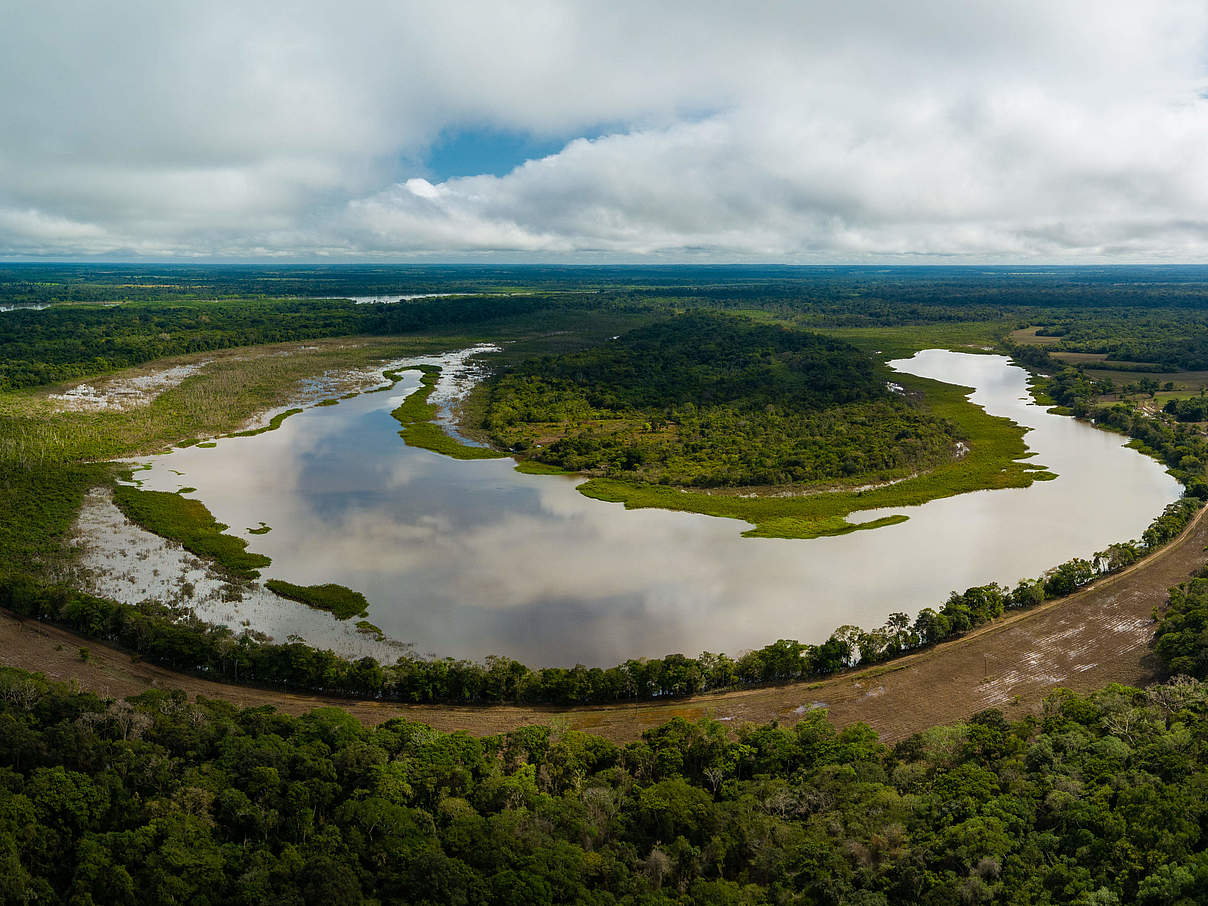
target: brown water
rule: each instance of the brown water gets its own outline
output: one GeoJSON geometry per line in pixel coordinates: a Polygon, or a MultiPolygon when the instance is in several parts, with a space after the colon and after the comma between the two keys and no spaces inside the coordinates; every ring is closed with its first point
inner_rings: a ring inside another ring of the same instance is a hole
{"type": "MultiPolygon", "coordinates": [[[[891,527],[814,540],[744,539],[744,522],[654,510],[631,511],[578,495],[572,478],[518,475],[511,460],[458,461],[403,445],[389,412],[417,383],[413,374],[391,392],[369,394],[287,418],[280,429],[254,437],[221,439],[214,449],[190,448],[152,459],[153,469],[138,474],[148,488],[170,490],[189,485],[217,517],[274,561],[264,574],[303,584],[337,582],[363,592],[371,602],[370,619],[390,636],[426,652],[462,657],[504,654],[534,665],[573,664],[611,665],[632,657],[707,650],[735,653],[784,637],[819,642],[840,624],[878,626],[893,611],[913,612],[942,602],[950,591],[994,580],[1013,583],[1074,556],[1086,556],[1116,541],[1136,537],[1181,488],[1156,462],[1124,447],[1122,438],[1046,412],[1027,396],[1024,372],[1003,357],[930,350],[892,364],[900,371],[976,388],[972,401],[1029,427],[1028,445],[1059,478],[1023,489],[975,492],[918,506],[855,514],[860,521],[891,513],[907,513],[909,521],[891,527]],[[246,533],[263,521],[273,529],[263,536],[246,533]]],[[[316,645],[335,644],[348,628],[279,606],[264,627],[281,640],[294,631],[316,645]]]]}

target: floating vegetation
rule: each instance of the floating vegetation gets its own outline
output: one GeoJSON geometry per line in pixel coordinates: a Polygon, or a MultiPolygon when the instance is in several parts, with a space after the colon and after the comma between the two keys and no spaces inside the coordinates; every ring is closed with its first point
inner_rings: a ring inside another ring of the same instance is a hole
{"type": "Polygon", "coordinates": [[[542,475],[570,475],[577,474],[558,466],[534,460],[523,459],[518,461],[515,467],[515,471],[523,474],[542,475]]]}
{"type": "Polygon", "coordinates": [[[379,640],[385,639],[385,635],[379,627],[367,620],[361,619],[355,624],[358,632],[364,634],[373,636],[379,640]]]}
{"type": "Polygon", "coordinates": [[[231,437],[247,437],[256,436],[278,428],[287,417],[303,412],[302,408],[292,408],[275,415],[271,418],[268,424],[259,428],[235,432],[229,435],[231,437]]]}
{"type": "Polygon", "coordinates": [[[333,583],[307,586],[298,585],[277,579],[269,579],[264,583],[265,587],[282,597],[302,603],[313,608],[330,612],[338,619],[345,620],[354,617],[364,617],[368,611],[368,601],[363,595],[344,586],[333,583]]]}

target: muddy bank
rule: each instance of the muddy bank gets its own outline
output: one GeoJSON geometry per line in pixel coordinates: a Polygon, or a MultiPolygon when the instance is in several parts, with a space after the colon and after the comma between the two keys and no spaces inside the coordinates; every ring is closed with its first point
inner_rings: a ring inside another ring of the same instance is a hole
{"type": "MultiPolygon", "coordinates": [[[[323,637],[324,646],[349,659],[370,656],[389,663],[411,650],[406,646],[357,629],[356,621],[339,621],[327,613],[314,610],[274,594],[260,582],[241,582],[183,549],[178,543],[163,539],[134,524],[115,506],[108,490],[96,489],[88,495],[77,519],[71,544],[79,552],[71,582],[78,587],[97,595],[132,604],[151,601],[186,609],[206,622],[225,625],[237,632],[251,632],[280,643],[307,635],[323,637]]],[[[258,533],[256,525],[247,529],[258,533]]]]}

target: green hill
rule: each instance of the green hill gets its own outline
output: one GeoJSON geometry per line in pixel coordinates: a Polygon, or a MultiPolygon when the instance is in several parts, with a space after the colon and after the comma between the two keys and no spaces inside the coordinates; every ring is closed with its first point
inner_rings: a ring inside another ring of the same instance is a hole
{"type": "Polygon", "coordinates": [[[821,482],[866,477],[877,481],[932,467],[953,458],[961,435],[952,423],[932,416],[915,401],[889,391],[884,369],[862,350],[835,338],[733,316],[697,311],[641,328],[585,351],[530,360],[494,380],[483,424],[496,444],[546,464],[605,477],[684,486],[719,487],[821,482]]]}

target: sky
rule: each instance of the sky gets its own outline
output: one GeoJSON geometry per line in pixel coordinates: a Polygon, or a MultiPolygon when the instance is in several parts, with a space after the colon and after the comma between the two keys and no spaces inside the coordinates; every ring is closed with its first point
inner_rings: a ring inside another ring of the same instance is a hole
{"type": "Polygon", "coordinates": [[[843,0],[780,2],[441,2],[209,0],[9,0],[0,6],[0,258],[319,261],[930,263],[1208,263],[1208,3],[1177,0],[843,0]]]}

